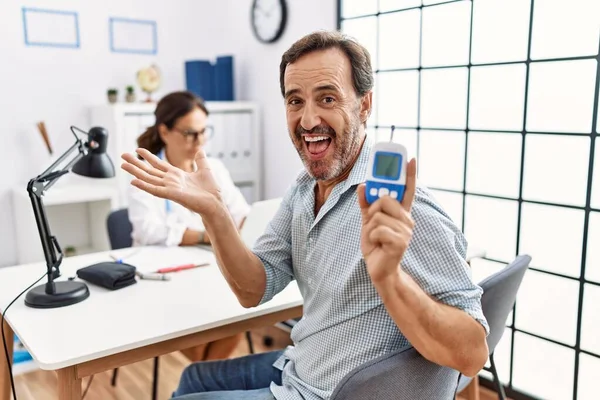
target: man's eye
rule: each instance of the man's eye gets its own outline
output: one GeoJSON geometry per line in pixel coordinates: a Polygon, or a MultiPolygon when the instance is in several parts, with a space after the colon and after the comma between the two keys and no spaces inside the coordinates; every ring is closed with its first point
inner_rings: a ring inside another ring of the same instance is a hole
{"type": "Polygon", "coordinates": [[[296,99],[292,99],[287,103],[291,105],[296,105],[300,104],[300,100],[296,99]]]}
{"type": "Polygon", "coordinates": [[[336,100],[333,97],[329,96],[325,97],[323,99],[324,104],[325,103],[332,103],[336,100]]]}

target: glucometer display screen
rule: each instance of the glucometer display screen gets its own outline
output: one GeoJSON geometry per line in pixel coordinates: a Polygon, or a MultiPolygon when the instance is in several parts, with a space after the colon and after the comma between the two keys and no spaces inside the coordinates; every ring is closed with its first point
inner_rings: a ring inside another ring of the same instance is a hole
{"type": "Polygon", "coordinates": [[[397,179],[399,176],[399,170],[402,156],[398,154],[384,153],[376,153],[375,168],[374,174],[378,177],[393,179],[397,179]]]}

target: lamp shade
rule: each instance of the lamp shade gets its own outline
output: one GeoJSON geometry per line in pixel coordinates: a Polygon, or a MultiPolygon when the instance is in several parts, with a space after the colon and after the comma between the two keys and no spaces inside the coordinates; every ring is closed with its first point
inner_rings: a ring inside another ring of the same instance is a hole
{"type": "Polygon", "coordinates": [[[94,178],[110,178],[115,176],[115,171],[114,166],[110,158],[106,153],[107,147],[108,133],[106,129],[99,127],[93,127],[88,133],[88,140],[85,145],[89,148],[89,152],[74,164],[71,171],[79,175],[94,178]]]}

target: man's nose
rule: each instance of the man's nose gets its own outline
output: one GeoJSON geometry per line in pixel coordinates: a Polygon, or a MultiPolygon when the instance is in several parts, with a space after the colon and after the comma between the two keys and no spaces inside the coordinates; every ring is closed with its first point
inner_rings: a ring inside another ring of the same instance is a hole
{"type": "Polygon", "coordinates": [[[316,108],[312,104],[308,103],[304,106],[302,117],[300,123],[303,128],[308,131],[312,130],[312,129],[321,124],[321,119],[316,108]]]}

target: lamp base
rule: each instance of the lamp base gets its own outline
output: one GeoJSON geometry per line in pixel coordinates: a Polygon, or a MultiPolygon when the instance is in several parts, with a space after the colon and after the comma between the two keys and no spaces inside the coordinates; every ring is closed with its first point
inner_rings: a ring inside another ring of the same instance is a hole
{"type": "Polygon", "coordinates": [[[88,298],[90,293],[86,284],[81,282],[67,281],[52,282],[55,288],[55,294],[46,294],[46,283],[35,287],[28,292],[25,299],[25,304],[30,307],[37,308],[56,308],[76,304],[88,298]]]}

